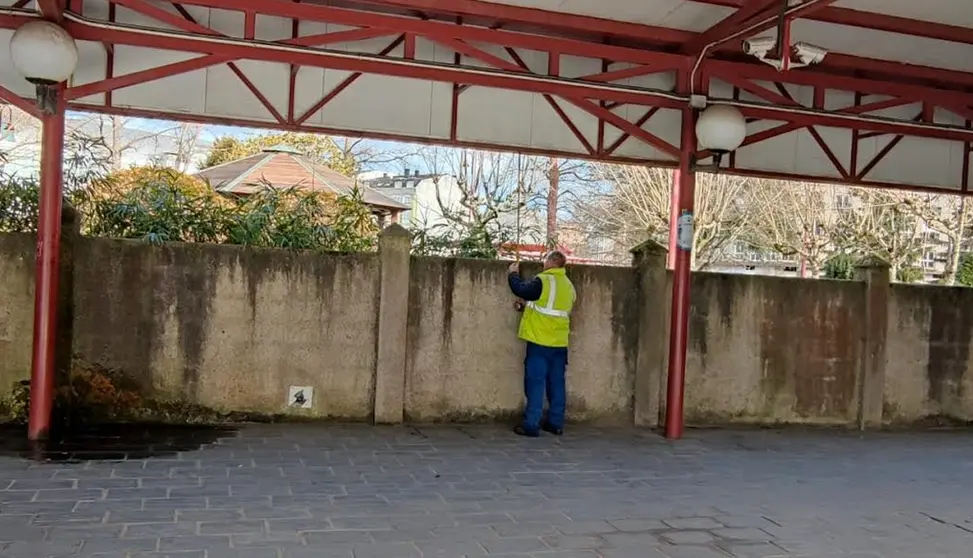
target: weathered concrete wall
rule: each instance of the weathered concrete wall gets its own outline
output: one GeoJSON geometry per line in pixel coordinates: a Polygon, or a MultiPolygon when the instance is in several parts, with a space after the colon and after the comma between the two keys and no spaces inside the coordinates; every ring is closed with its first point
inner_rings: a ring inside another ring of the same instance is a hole
{"type": "MultiPolygon", "coordinates": [[[[424,258],[413,260],[409,318],[406,415],[413,420],[467,420],[516,414],[523,406],[523,346],[515,334],[520,315],[513,308],[514,299],[507,286],[505,262],[424,258]]],[[[568,419],[631,423],[633,386],[637,351],[638,313],[636,277],[632,269],[577,267],[568,272],[577,289],[578,303],[572,318],[572,339],[568,371],[568,419]]]]}
{"type": "Polygon", "coordinates": [[[314,386],[313,415],[364,420],[371,415],[374,385],[377,285],[377,258],[373,255],[337,256],[209,245],[171,245],[155,248],[139,242],[87,239],[78,244],[75,268],[75,322],[74,351],[77,359],[118,369],[138,379],[144,391],[163,398],[184,400],[222,409],[276,413],[286,410],[288,386],[314,386]]]}
{"type": "Polygon", "coordinates": [[[686,418],[689,423],[755,422],[764,423],[785,422],[846,424],[855,420],[858,410],[858,372],[860,368],[865,289],[862,283],[699,273],[693,278],[689,352],[687,365],[686,418]]]}
{"type": "MultiPolygon", "coordinates": [[[[75,238],[61,270],[70,276],[60,314],[69,325],[57,353],[120,371],[138,381],[146,395],[233,411],[290,412],[286,399],[289,385],[315,388],[312,416],[387,422],[493,419],[516,415],[522,407],[523,344],[515,338],[518,319],[506,282],[506,264],[498,262],[409,257],[401,230],[384,234],[381,253],[350,256],[195,245],[149,246],[138,242],[75,238]]],[[[787,422],[875,426],[884,423],[913,423],[933,416],[973,422],[973,290],[933,287],[887,286],[887,271],[874,267],[863,270],[862,281],[837,282],[698,273],[693,278],[685,411],[688,424],[787,422]]],[[[656,248],[642,254],[633,268],[574,267],[568,271],[578,290],[568,374],[570,419],[653,426],[664,410],[671,278],[664,270],[664,254],[656,248]]],[[[0,234],[0,391],[29,376],[33,297],[34,238],[0,234]]]]}
{"type": "Polygon", "coordinates": [[[971,351],[973,340],[973,289],[893,285],[890,296],[884,405],[885,420],[893,422],[910,422],[922,417],[944,417],[964,421],[973,421],[973,361],[971,351]]]}
{"type": "Polygon", "coordinates": [[[33,280],[35,264],[35,238],[31,235],[21,235],[0,235],[0,393],[6,393],[15,382],[30,377],[34,285],[33,280]]]}

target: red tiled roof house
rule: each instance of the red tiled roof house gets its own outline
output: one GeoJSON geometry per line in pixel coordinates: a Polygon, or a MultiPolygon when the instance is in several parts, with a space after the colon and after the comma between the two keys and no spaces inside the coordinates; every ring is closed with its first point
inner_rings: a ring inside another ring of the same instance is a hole
{"type": "Polygon", "coordinates": [[[399,215],[408,207],[356,181],[306,157],[296,150],[285,146],[264,149],[261,153],[207,168],[194,176],[207,182],[219,193],[246,196],[254,193],[265,187],[284,189],[295,187],[305,190],[326,192],[338,195],[350,195],[356,186],[360,190],[364,203],[369,207],[381,226],[398,221],[399,215]]]}

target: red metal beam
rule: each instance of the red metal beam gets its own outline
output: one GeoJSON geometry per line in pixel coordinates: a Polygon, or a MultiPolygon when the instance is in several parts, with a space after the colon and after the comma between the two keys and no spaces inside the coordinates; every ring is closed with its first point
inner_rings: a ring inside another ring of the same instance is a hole
{"type": "Polygon", "coordinates": [[[114,4],[123,6],[129,9],[172,27],[186,32],[217,36],[223,34],[207,26],[197,23],[192,17],[181,5],[173,3],[174,8],[181,13],[174,13],[143,0],[111,0],[114,4]]]}
{"type": "MultiPolygon", "coordinates": [[[[626,141],[631,137],[629,133],[622,133],[608,148],[604,150],[604,155],[611,155],[626,141]]],[[[652,107],[641,117],[633,123],[636,127],[642,128],[658,111],[660,107],[652,107]]],[[[603,126],[604,120],[600,119],[599,121],[603,126]]]]}
{"type": "MultiPolygon", "coordinates": [[[[73,100],[100,93],[109,93],[114,90],[141,84],[233,61],[230,57],[215,55],[208,55],[192,59],[169,64],[120,76],[83,84],[68,88],[65,92],[67,100],[73,100]]],[[[355,29],[295,38],[283,41],[279,44],[306,46],[321,46],[378,37],[385,32],[365,29],[355,29]]]]}
{"type": "Polygon", "coordinates": [[[559,103],[549,95],[543,95],[545,99],[551,107],[589,154],[596,155],[596,150],[587,139],[576,125],[561,107],[559,103]]]}
{"type": "Polygon", "coordinates": [[[40,118],[40,113],[35,103],[22,97],[2,86],[0,86],[0,101],[14,106],[20,110],[36,118],[40,118]]]}
{"type": "MultiPolygon", "coordinates": [[[[591,103],[584,98],[572,95],[559,95],[568,102],[585,111],[642,140],[663,152],[672,155],[678,155],[678,148],[624,119],[612,112],[600,106],[591,103]]],[[[508,47],[507,51],[516,62],[510,62],[479,49],[457,40],[443,40],[443,44],[459,53],[492,65],[501,69],[513,72],[531,73],[528,66],[512,48],[508,47]]],[[[548,102],[590,153],[596,152],[587,140],[574,125],[560,107],[549,95],[544,95],[548,102]]],[[[550,54],[548,72],[551,76],[559,74],[559,58],[557,54],[550,54]]]]}
{"type": "Polygon", "coordinates": [[[238,66],[238,65],[230,61],[227,65],[230,69],[244,85],[257,99],[265,108],[279,123],[284,124],[286,120],[271,102],[238,66]]]}
{"type": "MultiPolygon", "coordinates": [[[[287,113],[286,117],[288,123],[293,123],[296,115],[295,110],[297,87],[297,78],[300,67],[294,64],[289,64],[287,113]]],[[[300,34],[300,24],[299,20],[291,19],[291,40],[297,39],[300,34]]]]}
{"type": "Polygon", "coordinates": [[[740,7],[730,15],[701,33],[691,40],[683,44],[679,52],[686,54],[699,54],[707,45],[716,44],[721,40],[740,30],[741,26],[753,18],[760,15],[774,7],[779,7],[782,0],[744,0],[740,7]]]}
{"type": "Polygon", "coordinates": [[[58,22],[62,21],[65,4],[65,0],[37,0],[36,4],[38,11],[42,14],[45,19],[52,21],[58,22]]]}
{"type": "Polygon", "coordinates": [[[680,152],[679,148],[671,144],[627,120],[610,111],[583,99],[566,96],[565,100],[583,110],[630,135],[639,139],[664,153],[678,158],[680,152]]]}
{"type": "MultiPolygon", "coordinates": [[[[862,171],[855,176],[856,180],[863,180],[880,162],[884,160],[895,147],[906,137],[902,135],[896,135],[883,147],[862,170],[862,171]]],[[[927,112],[925,108],[913,119],[916,121],[922,121],[927,119],[927,112]]]]}
{"type": "MultiPolygon", "coordinates": [[[[793,84],[869,94],[905,98],[915,102],[932,101],[938,106],[968,106],[973,104],[973,95],[965,91],[942,89],[912,85],[895,80],[876,80],[826,73],[807,68],[782,74],[771,67],[763,64],[748,64],[709,59],[703,63],[703,74],[708,77],[720,80],[729,79],[745,79],[772,82],[785,82],[793,84]]],[[[973,87],[973,74],[949,72],[951,74],[960,74],[964,81],[969,81],[969,87],[973,87]]],[[[904,64],[893,64],[901,69],[903,76],[916,69],[904,64]]]]}
{"type": "Polygon", "coordinates": [[[878,121],[859,121],[846,118],[841,113],[823,112],[815,114],[801,114],[793,113],[788,115],[786,111],[782,111],[755,105],[748,105],[739,107],[742,113],[748,117],[767,120],[790,122],[800,127],[821,126],[879,132],[883,134],[902,134],[917,137],[925,137],[956,141],[966,141],[970,136],[970,131],[957,127],[939,127],[935,128],[921,127],[913,127],[899,121],[890,121],[886,123],[878,121]]]}
{"type": "MultiPolygon", "coordinates": [[[[115,76],[115,52],[114,45],[103,42],[105,53],[105,63],[106,67],[105,72],[105,81],[111,81],[115,76]]],[[[108,17],[110,22],[115,23],[117,14],[117,5],[111,2],[108,6],[108,17]]],[[[114,102],[113,93],[115,88],[105,90],[105,104],[110,107],[114,102]]],[[[65,90],[65,100],[70,100],[65,90]]]]}
{"type": "MultiPolygon", "coordinates": [[[[852,130],[852,138],[849,169],[852,176],[857,176],[859,161],[860,135],[862,133],[858,130],[852,130]]],[[[855,107],[861,106],[863,98],[862,94],[856,92],[854,103],[855,107]]]]}
{"type": "MultiPolygon", "coordinates": [[[[347,77],[302,114],[295,122],[298,125],[302,124],[308,119],[323,108],[343,91],[349,87],[363,75],[361,72],[357,72],[347,77]]],[[[406,36],[402,35],[392,42],[379,53],[380,57],[386,55],[394,50],[405,41],[406,36]]]]}
{"type": "MultiPolygon", "coordinates": [[[[720,170],[724,174],[748,177],[764,178],[778,180],[804,182],[811,182],[827,184],[834,184],[837,180],[831,176],[818,176],[793,173],[747,169],[733,167],[720,170]]],[[[960,189],[937,186],[915,186],[885,181],[871,180],[858,180],[852,179],[845,183],[849,185],[903,191],[957,195],[966,195],[960,189]]]]}
{"type": "MultiPolygon", "coordinates": [[[[550,95],[543,95],[544,99],[555,112],[589,154],[595,155],[596,151],[584,135],[565,112],[557,101],[550,95]]],[[[556,76],[560,74],[559,65],[559,57],[553,53],[549,58],[548,71],[548,76],[556,76]]],[[[507,47],[506,51],[516,63],[518,67],[529,72],[529,67],[519,54],[514,49],[507,47]]]]}
{"type": "MultiPolygon", "coordinates": [[[[603,120],[599,119],[597,129],[597,136],[596,149],[598,154],[603,154],[605,149],[605,124],[603,120]]],[[[609,71],[610,64],[607,60],[601,59],[601,73],[603,74],[609,71]]],[[[598,102],[602,108],[609,109],[608,105],[602,100],[598,102]]]]}
{"type": "MultiPolygon", "coordinates": [[[[574,39],[569,39],[480,27],[461,26],[443,22],[417,20],[413,18],[307,4],[297,4],[283,0],[185,0],[184,3],[222,9],[259,12],[270,16],[329,22],[358,27],[379,27],[395,33],[404,32],[433,37],[437,35],[474,42],[490,43],[547,52],[553,50],[566,54],[640,64],[660,63],[664,60],[673,67],[681,67],[685,62],[680,60],[681,55],[667,54],[648,48],[620,47],[574,39]]],[[[826,75],[829,70],[881,72],[883,77],[892,78],[896,81],[925,80],[939,84],[954,84],[958,87],[973,86],[973,75],[967,73],[843,55],[832,53],[815,70],[826,75]]],[[[645,45],[665,44],[655,27],[634,25],[642,30],[640,36],[645,45]]],[[[681,43],[693,38],[695,33],[684,31],[668,30],[681,43]]],[[[799,9],[799,16],[814,15],[821,4],[814,3],[799,9]]],[[[769,66],[760,65],[764,71],[777,72],[769,66]]],[[[775,80],[766,73],[768,82],[775,80]]]]}
{"type": "Polygon", "coordinates": [[[351,55],[340,53],[299,49],[274,49],[230,39],[211,41],[189,36],[146,34],[120,26],[109,29],[67,20],[64,27],[78,40],[107,41],[119,44],[207,54],[217,54],[235,59],[248,59],[288,64],[292,63],[309,66],[452,83],[459,83],[558,95],[578,95],[625,103],[668,106],[675,108],[683,104],[679,101],[666,98],[663,94],[635,88],[625,90],[603,88],[593,84],[533,76],[527,79],[504,73],[476,68],[450,68],[431,63],[411,62],[404,64],[398,61],[371,56],[351,55]]]}
{"type": "MultiPolygon", "coordinates": [[[[364,137],[377,140],[439,145],[496,151],[510,151],[510,146],[486,142],[441,139],[392,133],[369,132],[324,126],[301,126],[290,123],[282,125],[274,122],[231,117],[203,116],[173,111],[139,109],[82,104],[68,105],[71,110],[141,118],[157,119],[170,121],[175,120],[204,124],[316,133],[347,137],[364,137]]],[[[562,150],[518,147],[517,149],[527,154],[550,157],[568,157],[591,160],[608,161],[625,164],[650,165],[665,168],[676,166],[672,159],[650,160],[612,155],[587,156],[581,153],[562,150]]],[[[747,169],[743,170],[733,167],[725,169],[726,174],[739,174],[774,179],[831,183],[835,181],[834,177],[801,175],[792,173],[773,172],[747,169]]],[[[944,187],[930,186],[916,187],[882,181],[857,180],[853,178],[847,183],[860,186],[916,191],[958,194],[957,190],[944,187]]],[[[22,97],[22,103],[30,102],[22,97]]]]}
{"type": "Polygon", "coordinates": [[[407,59],[415,59],[416,51],[416,36],[412,34],[405,34],[405,41],[403,57],[407,59]]]}
{"type": "Polygon", "coordinates": [[[905,138],[901,135],[897,135],[890,140],[855,177],[858,181],[864,179],[881,161],[885,159],[890,152],[905,138]]]}
{"type": "Polygon", "coordinates": [[[57,309],[63,185],[63,156],[65,129],[65,104],[58,94],[54,114],[42,116],[42,125],[39,204],[35,279],[31,382],[28,433],[29,440],[43,440],[47,438],[50,430],[55,393],[57,326],[57,309]]]}
{"type": "MultiPolygon", "coordinates": [[[[488,142],[470,141],[459,139],[443,139],[392,133],[368,132],[325,126],[303,126],[289,123],[284,125],[264,120],[210,116],[202,116],[173,111],[150,110],[80,104],[70,106],[71,110],[143,118],[166,120],[175,120],[205,124],[314,133],[346,137],[365,137],[376,140],[448,146],[495,151],[510,151],[510,146],[488,142]]],[[[605,158],[572,151],[540,148],[518,147],[517,150],[526,154],[553,157],[575,158],[589,160],[605,160],[605,158]]],[[[609,160],[619,163],[669,167],[675,164],[672,160],[651,160],[629,157],[613,156],[609,160]]]]}
{"type": "MultiPolygon", "coordinates": [[[[823,138],[818,130],[815,126],[809,126],[808,130],[812,137],[844,180],[847,180],[850,176],[831,148],[823,138]]],[[[818,110],[824,110],[825,104],[825,90],[820,88],[815,88],[813,98],[813,107],[818,110]]],[[[777,86],[781,93],[793,101],[793,98],[783,85],[778,83],[777,86]]]]}
{"type": "MultiPolygon", "coordinates": [[[[298,14],[286,9],[283,15],[327,22],[338,17],[337,23],[366,27],[375,23],[376,16],[382,28],[397,33],[403,31],[435,36],[439,35],[471,41],[489,43],[541,51],[556,51],[566,54],[597,57],[612,61],[620,61],[638,64],[653,64],[660,68],[675,68],[685,64],[685,59],[680,56],[632,48],[619,47],[568,39],[560,39],[492,29],[480,28],[406,18],[284,2],[280,0],[265,0],[275,11],[281,6],[299,6],[303,11],[298,14]]],[[[814,68],[792,73],[822,84],[833,79],[856,81],[853,77],[831,75],[827,70],[855,71],[862,74],[879,74],[893,78],[897,82],[921,80],[943,87],[948,83],[960,88],[973,87],[973,75],[967,73],[846,56],[831,52],[824,63],[814,68]]],[[[773,81],[779,79],[776,70],[761,64],[741,64],[733,67],[748,67],[752,78],[773,81]]],[[[187,0],[188,3],[225,6],[234,3],[227,0],[187,0]]],[[[20,25],[15,16],[0,16],[0,25],[10,28],[20,25]]],[[[863,87],[841,87],[850,90],[872,91],[863,87]]],[[[734,65],[739,63],[723,62],[734,65]]],[[[130,2],[138,0],[122,0],[130,2]]]]}
{"type": "MultiPolygon", "coordinates": [[[[670,222],[670,251],[673,255],[673,278],[671,298],[665,421],[665,438],[678,439],[682,437],[686,362],[689,330],[691,273],[691,254],[693,247],[692,226],[695,192],[695,175],[692,165],[696,149],[695,112],[687,107],[682,110],[681,117],[680,151],[678,155],[678,166],[674,174],[674,185],[671,203],[672,208],[670,222]],[[678,228],[681,220],[689,219],[689,239],[684,238],[684,231],[678,228]]],[[[677,90],[684,94],[691,89],[688,73],[681,73],[677,82],[677,90]]]]}
{"type": "MultiPolygon", "coordinates": [[[[359,27],[366,27],[385,30],[392,34],[409,33],[433,39],[459,39],[469,42],[489,43],[544,52],[556,51],[566,55],[607,59],[613,61],[641,64],[658,64],[667,62],[674,68],[684,65],[681,56],[575,40],[480,27],[417,19],[408,17],[366,12],[305,3],[298,4],[281,0],[184,0],[183,4],[238,11],[252,11],[273,16],[359,27]]],[[[683,36],[685,32],[675,32],[683,36]]],[[[129,2],[141,0],[123,0],[129,2]]]]}
{"type": "Polygon", "coordinates": [[[778,105],[787,106],[802,106],[793,99],[793,98],[771,91],[760,85],[733,74],[721,74],[718,76],[710,76],[727,83],[766,102],[778,105]]]}
{"type": "Polygon", "coordinates": [[[606,70],[596,74],[592,74],[581,76],[575,79],[583,81],[606,83],[668,71],[677,69],[673,67],[662,67],[651,65],[638,65],[632,67],[610,71],[606,70]]]}
{"type": "MultiPolygon", "coordinates": [[[[290,63],[291,61],[278,56],[283,53],[269,52],[265,49],[249,49],[253,45],[205,43],[182,37],[155,36],[148,38],[144,35],[122,30],[112,30],[98,29],[96,34],[90,29],[81,30],[86,25],[69,22],[72,26],[76,25],[80,28],[74,32],[77,37],[84,39],[86,30],[90,39],[103,40],[106,33],[114,33],[119,41],[142,46],[162,46],[178,50],[217,51],[241,49],[234,57],[245,57],[290,63]],[[249,55],[245,51],[253,53],[249,55]]],[[[363,66],[382,66],[372,72],[458,83],[475,81],[490,86],[534,91],[539,93],[552,94],[546,83],[540,88],[537,83],[525,84],[507,76],[481,76],[489,79],[467,79],[458,75],[446,76],[450,71],[442,68],[412,68],[390,65],[380,60],[358,60],[353,64],[346,58],[335,64],[322,64],[321,58],[307,64],[357,71],[363,66]]],[[[630,93],[626,91],[591,91],[584,96],[597,99],[653,105],[665,104],[666,100],[662,100],[634,91],[630,93]]],[[[722,64],[724,70],[730,69],[739,73],[751,73],[759,78],[763,77],[753,65],[710,61],[714,64],[722,64]]],[[[953,93],[922,88],[913,88],[916,96],[927,98],[933,93],[948,94],[953,93]]],[[[879,83],[882,87],[872,87],[870,93],[897,94],[902,91],[888,91],[889,86],[879,83]]],[[[792,74],[806,80],[810,76],[817,80],[825,79],[822,75],[814,76],[809,72],[796,72],[792,74]]],[[[568,96],[576,93],[567,89],[578,86],[565,83],[552,84],[565,91],[568,96]]],[[[939,138],[940,130],[925,130],[912,135],[927,135],[939,138]]],[[[330,57],[328,53],[300,53],[296,56],[313,56],[330,57]]],[[[964,106],[968,103],[968,95],[962,94],[964,106]]],[[[948,132],[948,139],[959,137],[954,133],[948,132]]],[[[889,130],[888,126],[883,124],[879,130],[884,131],[889,130]]],[[[950,104],[937,101],[941,106],[946,106],[952,108],[950,104]]],[[[581,95],[584,90],[582,86],[577,89],[581,95]]],[[[901,133],[900,129],[886,133],[901,133]]],[[[761,106],[751,110],[764,110],[761,106]]],[[[679,103],[670,102],[671,107],[679,103]]],[[[861,129],[874,129],[865,126],[861,129]]]]}
{"type": "MultiPolygon", "coordinates": [[[[577,97],[649,106],[681,108],[684,103],[677,99],[667,98],[665,94],[636,88],[602,87],[591,84],[534,76],[528,77],[476,68],[454,68],[433,64],[338,53],[290,48],[274,48],[230,39],[210,40],[203,38],[162,34],[147,34],[122,27],[110,28],[66,20],[66,27],[78,40],[95,40],[139,46],[215,54],[236,58],[243,58],[288,64],[293,63],[341,70],[453,83],[461,83],[571,97],[577,97]]],[[[811,125],[825,125],[928,137],[965,141],[968,133],[947,127],[914,127],[895,122],[858,122],[831,114],[790,114],[775,107],[744,106],[744,112],[755,117],[773,120],[804,121],[811,125]]],[[[947,98],[932,99],[938,106],[948,106],[950,102],[966,104],[970,95],[912,87],[918,96],[947,98]]],[[[745,75],[749,74],[762,75],[750,65],[710,61],[724,71],[731,69],[745,75]]],[[[901,93],[895,87],[906,87],[877,83],[871,93],[886,94],[901,93]]],[[[796,82],[805,72],[794,72],[787,78],[796,82]]]]}
{"type": "Polygon", "coordinates": [[[357,0],[358,3],[418,10],[428,14],[435,14],[491,20],[498,23],[511,23],[563,32],[588,34],[640,40],[650,40],[676,44],[682,43],[686,38],[685,32],[663,27],[638,24],[555,11],[544,10],[476,0],[357,0]]]}
{"type": "MultiPolygon", "coordinates": [[[[453,0],[446,2],[439,0],[357,0],[357,3],[413,9],[421,9],[424,13],[464,15],[486,18],[507,24],[522,24],[540,32],[580,34],[593,34],[613,39],[626,39],[630,41],[643,41],[648,44],[683,44],[694,39],[695,33],[619,21],[470,0],[453,0]]],[[[802,18],[828,23],[873,29],[888,32],[973,45],[973,36],[968,28],[857,10],[829,6],[800,14],[802,18]]],[[[745,6],[749,0],[692,0],[692,2],[738,9],[745,6]]],[[[828,68],[845,66],[836,64],[837,54],[832,52],[821,67],[828,68]]],[[[906,72],[889,75],[903,77],[910,74],[906,72]]]]}
{"type": "MultiPolygon", "coordinates": [[[[839,25],[871,29],[898,34],[965,44],[973,44],[973,36],[969,28],[965,27],[912,19],[884,14],[838,7],[829,7],[801,16],[810,20],[839,25]]],[[[745,4],[746,0],[691,0],[696,3],[738,8],[745,4]]]]}
{"type": "Polygon", "coordinates": [[[71,87],[65,90],[65,98],[70,101],[101,93],[107,93],[120,89],[153,81],[217,65],[229,61],[229,58],[216,55],[207,55],[158,67],[71,87]]]}

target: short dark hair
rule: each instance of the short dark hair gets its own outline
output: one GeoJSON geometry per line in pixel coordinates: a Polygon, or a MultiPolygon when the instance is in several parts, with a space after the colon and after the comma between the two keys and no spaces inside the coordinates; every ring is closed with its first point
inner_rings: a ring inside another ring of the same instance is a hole
{"type": "Polygon", "coordinates": [[[553,266],[558,267],[564,267],[567,262],[566,256],[561,252],[556,250],[548,253],[546,260],[550,262],[553,266]]]}

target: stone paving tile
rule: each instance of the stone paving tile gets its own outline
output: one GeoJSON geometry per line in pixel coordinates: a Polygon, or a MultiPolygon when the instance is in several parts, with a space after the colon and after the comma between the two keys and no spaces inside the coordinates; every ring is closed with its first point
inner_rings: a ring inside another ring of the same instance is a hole
{"type": "Polygon", "coordinates": [[[692,431],[680,443],[668,444],[649,431],[576,428],[563,438],[518,439],[501,428],[487,426],[383,428],[363,426],[263,425],[247,427],[214,445],[164,458],[73,464],[41,464],[0,457],[0,558],[414,558],[915,558],[968,558],[973,542],[973,515],[968,504],[973,482],[967,467],[973,460],[973,432],[839,434],[832,431],[692,431]]]}

